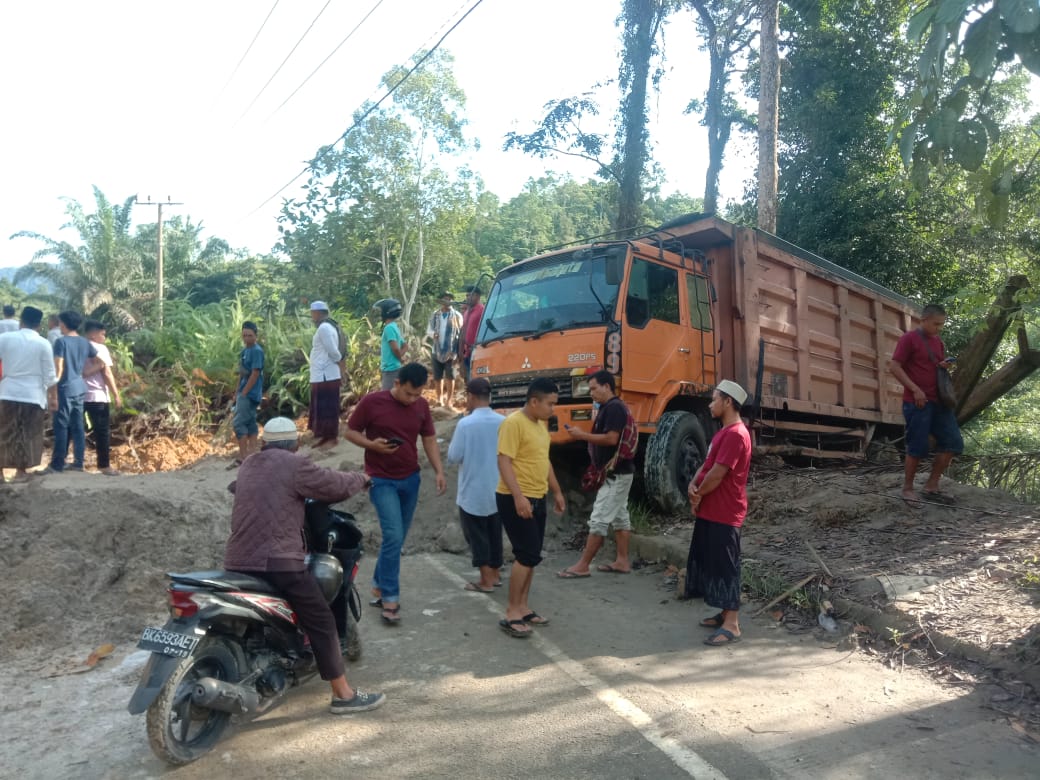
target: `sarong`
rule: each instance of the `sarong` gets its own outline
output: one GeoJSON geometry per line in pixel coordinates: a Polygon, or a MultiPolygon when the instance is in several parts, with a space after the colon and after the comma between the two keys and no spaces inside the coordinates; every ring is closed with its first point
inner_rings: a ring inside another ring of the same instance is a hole
{"type": "Polygon", "coordinates": [[[317,440],[337,439],[339,435],[340,396],[341,380],[337,379],[324,382],[312,383],[309,410],[309,420],[308,427],[317,440]]]}
{"type": "Polygon", "coordinates": [[[697,516],[688,558],[685,586],[685,598],[703,597],[705,604],[723,610],[739,610],[741,589],[740,528],[710,521],[697,516]]]}
{"type": "Polygon", "coordinates": [[[0,400],[0,467],[5,468],[26,469],[36,467],[41,463],[43,452],[43,430],[46,413],[38,404],[6,400],[0,400]]]}

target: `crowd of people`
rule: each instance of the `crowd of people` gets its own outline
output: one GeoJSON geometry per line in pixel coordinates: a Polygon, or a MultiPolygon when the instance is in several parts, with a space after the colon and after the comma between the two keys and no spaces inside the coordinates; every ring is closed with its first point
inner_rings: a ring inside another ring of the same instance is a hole
{"type": "Polygon", "coordinates": [[[119,475],[110,462],[110,405],[122,406],[122,399],[112,369],[113,361],[106,344],[106,326],[98,320],[85,320],[80,313],[69,310],[49,317],[47,338],[39,333],[44,313],[34,306],[25,306],[16,321],[14,306],[3,306],[4,317],[0,325],[0,469],[13,469],[15,482],[28,481],[31,473],[50,474],[84,470],[87,422],[93,431],[99,472],[108,475],[119,475]],[[41,472],[31,472],[42,462],[46,416],[49,410],[51,414],[54,441],[50,463],[41,472]],[[70,445],[74,459],[67,463],[70,445]]]}

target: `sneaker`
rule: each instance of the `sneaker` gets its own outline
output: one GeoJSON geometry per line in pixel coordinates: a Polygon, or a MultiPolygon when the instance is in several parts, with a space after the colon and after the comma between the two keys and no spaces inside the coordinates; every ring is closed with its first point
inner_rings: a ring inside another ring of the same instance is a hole
{"type": "Polygon", "coordinates": [[[387,697],[382,693],[367,693],[355,688],[355,696],[351,699],[345,699],[333,698],[330,705],[330,712],[337,715],[357,713],[377,709],[385,703],[387,697]]]}

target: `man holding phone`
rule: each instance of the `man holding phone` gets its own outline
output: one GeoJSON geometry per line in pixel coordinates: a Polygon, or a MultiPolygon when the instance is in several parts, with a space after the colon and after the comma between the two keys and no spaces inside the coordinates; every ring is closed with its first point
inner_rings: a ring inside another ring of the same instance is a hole
{"type": "Polygon", "coordinates": [[[423,448],[435,472],[438,496],[445,493],[447,485],[428,402],[421,395],[428,378],[427,368],[418,363],[410,363],[401,368],[391,389],[373,392],[363,397],[349,418],[346,439],[365,450],[365,470],[372,480],[369,495],[378,517],[382,533],[382,542],[372,581],[374,605],[381,608],[383,622],[395,626],[400,620],[400,572],[401,552],[417,506],[420,481],[417,441],[421,436],[423,448]]]}
{"type": "Polygon", "coordinates": [[[963,441],[954,410],[939,401],[937,367],[948,368],[954,359],[945,357],[945,346],[940,336],[947,319],[946,310],[936,303],[924,307],[919,328],[905,333],[899,340],[890,362],[890,370],[904,387],[903,410],[906,425],[904,482],[901,496],[908,502],[919,500],[914,491],[914,480],[921,460],[929,454],[929,436],[935,437],[936,451],[930,474],[921,494],[926,500],[946,504],[953,503],[953,497],[940,491],[940,480],[955,455],[963,452],[963,441]]]}

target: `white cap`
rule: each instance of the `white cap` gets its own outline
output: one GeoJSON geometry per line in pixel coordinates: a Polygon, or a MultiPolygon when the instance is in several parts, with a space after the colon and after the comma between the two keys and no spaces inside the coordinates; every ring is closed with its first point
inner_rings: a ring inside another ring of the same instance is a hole
{"type": "Polygon", "coordinates": [[[747,393],[740,385],[733,381],[729,380],[723,380],[717,385],[716,389],[734,399],[738,405],[743,406],[747,398],[747,393]]]}
{"type": "Polygon", "coordinates": [[[264,426],[262,436],[264,440],[269,442],[278,441],[293,441],[297,439],[299,435],[294,421],[284,417],[275,417],[268,421],[264,426]]]}
{"type": "Polygon", "coordinates": [[[329,306],[323,301],[317,300],[310,303],[310,311],[329,311],[329,306]]]}

